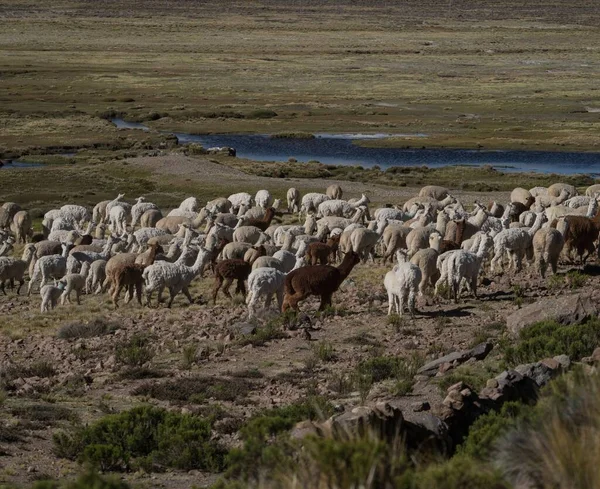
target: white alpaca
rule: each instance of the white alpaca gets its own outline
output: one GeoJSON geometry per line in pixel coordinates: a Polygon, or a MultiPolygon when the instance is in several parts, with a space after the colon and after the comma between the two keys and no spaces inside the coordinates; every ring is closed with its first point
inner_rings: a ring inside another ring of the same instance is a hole
{"type": "Polygon", "coordinates": [[[330,197],[325,194],[317,193],[306,193],[302,198],[300,208],[300,213],[307,213],[311,212],[316,213],[320,204],[330,199],[330,197]]]}
{"type": "Polygon", "coordinates": [[[66,274],[67,264],[67,256],[70,245],[63,243],[62,246],[62,254],[49,255],[41,257],[37,260],[34,267],[33,274],[28,285],[28,295],[31,295],[31,291],[35,282],[41,278],[40,287],[43,287],[50,278],[57,280],[61,279],[66,274]]]}
{"type": "Polygon", "coordinates": [[[368,204],[369,200],[363,193],[361,198],[354,203],[343,200],[335,200],[331,199],[323,202],[318,206],[317,215],[319,217],[335,216],[344,217],[352,217],[358,207],[368,204]]]}
{"type": "Polygon", "coordinates": [[[71,303],[70,298],[72,291],[75,291],[77,304],[80,305],[80,295],[85,291],[86,281],[90,267],[90,262],[83,262],[80,273],[70,273],[64,276],[60,281],[65,287],[65,288],[61,296],[61,304],[71,303]]]}
{"type": "Polygon", "coordinates": [[[482,262],[486,257],[493,244],[492,238],[484,234],[481,239],[477,253],[474,253],[462,250],[454,250],[443,254],[438,257],[438,263],[441,273],[440,279],[436,282],[435,289],[436,296],[441,285],[445,283],[449,285],[454,302],[457,302],[460,296],[460,287],[464,278],[469,289],[477,298],[477,281],[482,262]]]}
{"type": "Polygon", "coordinates": [[[170,295],[168,306],[170,308],[175,298],[179,292],[183,292],[191,304],[193,300],[189,291],[188,287],[191,282],[204,268],[212,258],[213,252],[204,248],[200,249],[193,265],[188,267],[185,263],[186,257],[192,250],[186,247],[179,259],[174,263],[159,261],[145,268],[143,274],[146,290],[147,305],[150,306],[153,292],[158,290],[158,304],[161,300],[161,294],[165,287],[169,289],[170,295]]]}
{"type": "Polygon", "coordinates": [[[541,227],[546,218],[545,213],[538,213],[534,225],[530,228],[511,228],[502,231],[493,238],[494,242],[494,257],[491,262],[491,269],[493,273],[497,270],[501,270],[504,256],[508,254],[509,260],[515,271],[519,272],[522,268],[522,264],[523,258],[527,255],[532,256],[531,250],[533,236],[541,227]]]}
{"type": "Polygon", "coordinates": [[[387,273],[384,279],[384,285],[388,294],[388,315],[390,315],[394,306],[397,314],[403,315],[405,303],[408,307],[409,312],[414,318],[416,298],[421,277],[421,271],[418,266],[414,265],[407,261],[406,254],[400,251],[397,254],[398,263],[391,271],[387,273]]]}
{"type": "Polygon", "coordinates": [[[273,204],[273,198],[268,190],[259,190],[256,194],[254,199],[257,206],[262,207],[260,208],[266,209],[273,204]]]}
{"type": "Polygon", "coordinates": [[[47,285],[43,286],[40,290],[41,300],[41,313],[48,312],[56,307],[58,300],[63,292],[64,284],[60,283],[59,282],[58,286],[51,285],[47,285]]]}
{"type": "Polygon", "coordinates": [[[288,213],[295,213],[300,211],[300,193],[297,189],[292,187],[292,188],[288,189],[286,197],[287,199],[288,213]]]}
{"type": "Polygon", "coordinates": [[[141,217],[146,211],[153,210],[160,210],[156,204],[149,202],[145,202],[145,197],[139,197],[134,204],[131,209],[131,225],[134,229],[141,217]]]}

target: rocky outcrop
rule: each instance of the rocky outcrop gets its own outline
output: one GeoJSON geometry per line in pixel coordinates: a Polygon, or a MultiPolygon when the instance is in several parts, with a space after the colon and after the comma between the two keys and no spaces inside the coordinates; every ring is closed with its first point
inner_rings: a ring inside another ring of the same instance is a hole
{"type": "Polygon", "coordinates": [[[558,297],[553,297],[542,299],[519,310],[507,317],[507,328],[512,334],[517,335],[521,330],[538,322],[546,320],[552,320],[564,325],[579,324],[591,317],[597,316],[600,311],[600,308],[595,300],[588,294],[575,294],[558,297]]]}
{"type": "MultiPolygon", "coordinates": [[[[374,433],[385,439],[392,441],[403,440],[409,451],[434,451],[444,454],[451,454],[467,435],[470,427],[479,417],[493,410],[499,410],[505,402],[516,401],[532,404],[537,401],[540,388],[571,366],[570,359],[565,354],[530,364],[521,365],[513,369],[505,371],[489,381],[479,394],[462,381],[449,387],[443,403],[431,412],[425,412],[425,402],[414,407],[408,421],[403,414],[399,401],[389,401],[370,406],[360,406],[346,412],[335,415],[323,422],[304,421],[298,424],[291,433],[294,438],[301,439],[307,436],[334,437],[344,438],[351,434],[374,433]]],[[[475,347],[475,352],[471,357],[488,355],[489,347],[475,347]]],[[[594,354],[594,360],[600,362],[600,347],[594,354]]],[[[452,362],[463,357],[454,355],[452,362]]],[[[423,372],[435,370],[434,365],[423,372]]],[[[438,369],[443,362],[437,364],[438,369]]]]}
{"type": "Polygon", "coordinates": [[[428,363],[422,366],[418,371],[419,375],[433,376],[440,372],[445,372],[473,358],[477,360],[484,360],[493,348],[493,344],[489,342],[485,342],[478,345],[472,349],[451,353],[428,363]]]}

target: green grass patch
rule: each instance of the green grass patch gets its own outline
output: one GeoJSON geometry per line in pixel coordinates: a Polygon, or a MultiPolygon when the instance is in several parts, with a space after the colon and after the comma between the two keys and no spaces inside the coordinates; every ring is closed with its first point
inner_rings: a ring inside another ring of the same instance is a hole
{"type": "Polygon", "coordinates": [[[230,401],[239,400],[245,397],[251,391],[253,384],[246,379],[237,377],[231,378],[205,377],[196,376],[183,378],[155,383],[146,383],[134,389],[133,394],[148,396],[156,399],[174,402],[190,402],[202,404],[209,398],[214,398],[221,401],[230,401]]]}

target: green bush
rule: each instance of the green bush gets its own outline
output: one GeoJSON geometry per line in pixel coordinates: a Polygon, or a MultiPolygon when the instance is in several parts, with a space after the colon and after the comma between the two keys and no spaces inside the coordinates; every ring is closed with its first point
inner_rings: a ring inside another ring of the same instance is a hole
{"type": "Polygon", "coordinates": [[[499,411],[493,411],[478,418],[469,430],[468,436],[458,448],[457,453],[471,457],[478,458],[486,458],[490,453],[494,445],[499,438],[510,429],[515,427],[520,420],[533,418],[534,407],[517,402],[506,402],[499,411]]]}
{"type": "Polygon", "coordinates": [[[566,353],[573,360],[579,360],[585,356],[589,356],[600,343],[600,319],[594,318],[582,324],[565,326],[552,321],[543,321],[522,330],[516,343],[507,341],[502,345],[506,363],[511,366],[538,361],[544,358],[566,353]]]}
{"type": "Polygon", "coordinates": [[[109,415],[88,426],[79,428],[69,434],[61,432],[54,434],[55,452],[58,456],[77,460],[82,463],[87,463],[104,471],[120,471],[138,467],[148,471],[162,470],[167,467],[185,470],[195,469],[213,472],[221,471],[224,466],[224,450],[215,442],[211,440],[211,425],[209,421],[196,416],[173,413],[159,408],[145,406],[134,408],[119,414],[109,415]]]}
{"type": "Polygon", "coordinates": [[[48,480],[38,481],[32,485],[32,489],[130,489],[130,486],[126,482],[113,477],[105,477],[92,470],[88,470],[74,481],[60,483],[56,481],[48,480]]]}
{"type": "Polygon", "coordinates": [[[272,470],[288,462],[293,451],[288,441],[287,432],[299,422],[303,420],[326,417],[332,413],[332,407],[320,398],[314,398],[295,404],[266,411],[251,418],[240,430],[240,436],[243,442],[243,447],[231,449],[227,457],[228,477],[238,477],[244,480],[254,479],[258,480],[261,470],[272,470]]]}
{"type": "Polygon", "coordinates": [[[503,481],[500,475],[484,464],[479,461],[463,456],[456,456],[444,463],[430,465],[415,475],[414,485],[405,485],[406,489],[413,488],[426,489],[508,489],[509,485],[503,481]]]}
{"type": "Polygon", "coordinates": [[[144,395],[152,397],[156,399],[172,401],[183,401],[203,403],[206,398],[214,397],[215,399],[223,401],[231,401],[245,397],[253,386],[251,382],[243,378],[195,377],[187,377],[155,383],[146,383],[136,388],[133,392],[134,395],[144,395]]]}

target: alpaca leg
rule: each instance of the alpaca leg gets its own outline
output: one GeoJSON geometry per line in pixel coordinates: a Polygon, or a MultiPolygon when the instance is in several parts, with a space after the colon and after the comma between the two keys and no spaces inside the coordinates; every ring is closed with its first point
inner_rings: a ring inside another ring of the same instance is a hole
{"type": "Polygon", "coordinates": [[[278,310],[280,311],[282,310],[283,300],[283,288],[282,290],[281,288],[277,290],[276,294],[278,305],[278,310]]]}
{"type": "Polygon", "coordinates": [[[224,295],[230,299],[232,299],[232,297],[229,291],[229,289],[231,286],[233,282],[233,279],[229,278],[226,278],[223,284],[223,291],[224,295]]]}
{"type": "Polygon", "coordinates": [[[272,292],[268,292],[266,295],[265,300],[265,309],[267,309],[269,308],[273,298],[273,294],[272,292]]]}
{"type": "Polygon", "coordinates": [[[81,305],[80,296],[81,292],[79,288],[75,290],[76,296],[76,301],[78,305],[81,305]]]}
{"type": "Polygon", "coordinates": [[[4,281],[1,281],[0,284],[0,289],[4,295],[7,295],[5,289],[5,285],[4,281]]]}
{"type": "MultiPolygon", "coordinates": [[[[115,307],[116,308],[118,308],[118,299],[122,289],[123,289],[124,285],[125,284],[119,283],[116,287],[114,292],[112,295],[112,300],[115,307]]],[[[150,304],[150,297],[148,297],[148,304],[150,304]]]]}
{"type": "Polygon", "coordinates": [[[143,283],[139,282],[135,284],[136,294],[137,301],[140,306],[142,306],[142,284],[143,283]]]}
{"type": "Polygon", "coordinates": [[[332,292],[328,292],[321,295],[321,300],[319,308],[320,311],[324,310],[327,306],[331,306],[332,300],[332,292]]]}
{"type": "Polygon", "coordinates": [[[164,290],[164,286],[160,286],[158,290],[157,304],[159,304],[163,301],[162,296],[162,294],[164,290]]]}
{"type": "Polygon", "coordinates": [[[244,298],[245,298],[246,294],[245,281],[244,279],[238,279],[238,284],[236,289],[236,293],[239,292],[241,293],[244,298]]]}
{"type": "Polygon", "coordinates": [[[558,261],[558,255],[556,256],[550,257],[550,263],[553,275],[556,275],[557,273],[558,261]]]}
{"type": "Polygon", "coordinates": [[[19,295],[20,291],[22,286],[24,285],[25,281],[26,280],[22,279],[20,280],[19,281],[19,287],[17,289],[16,294],[19,295]]]}
{"type": "Polygon", "coordinates": [[[409,293],[408,300],[408,305],[409,313],[414,320],[415,314],[416,307],[415,309],[416,296],[415,291],[411,290],[409,293]]]}
{"type": "Polygon", "coordinates": [[[395,302],[394,294],[392,292],[388,291],[388,316],[391,315],[393,305],[395,302]]]}
{"type": "Polygon", "coordinates": [[[133,284],[130,284],[126,286],[125,291],[126,289],[125,298],[125,304],[127,304],[132,300],[134,292],[133,291],[133,284]]]}
{"type": "Polygon", "coordinates": [[[173,302],[179,291],[174,287],[169,287],[170,298],[168,303],[167,308],[171,308],[173,302]]]}
{"type": "Polygon", "coordinates": [[[188,300],[190,304],[193,304],[194,301],[191,295],[187,286],[182,287],[182,291],[188,300]]]}
{"type": "Polygon", "coordinates": [[[217,295],[219,290],[220,289],[223,282],[223,280],[222,276],[218,275],[216,278],[215,283],[213,290],[213,303],[216,304],[217,295]]]}

